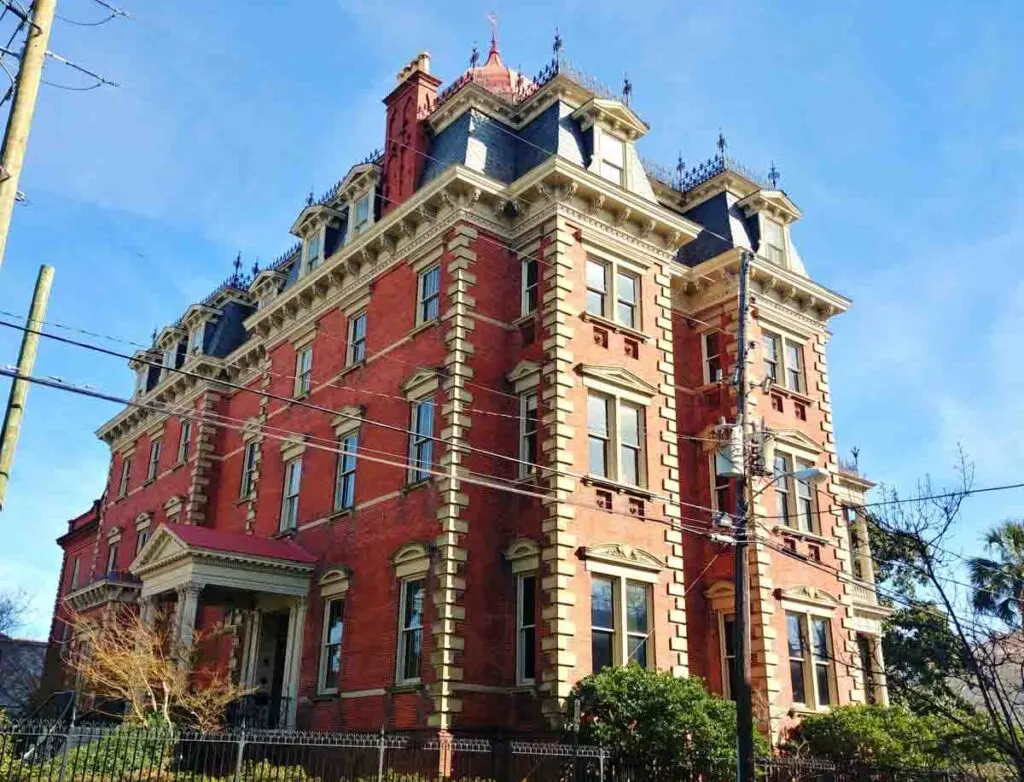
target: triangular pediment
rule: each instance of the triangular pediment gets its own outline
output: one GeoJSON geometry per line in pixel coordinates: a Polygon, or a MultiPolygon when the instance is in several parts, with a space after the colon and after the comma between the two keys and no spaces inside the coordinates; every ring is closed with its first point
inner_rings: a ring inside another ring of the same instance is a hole
{"type": "Polygon", "coordinates": [[[765,212],[786,223],[791,223],[803,217],[802,212],[783,190],[758,190],[736,203],[749,216],[756,213],[765,212]]]}
{"type": "Polygon", "coordinates": [[[417,397],[422,394],[431,393],[438,387],[441,374],[441,370],[432,370],[428,368],[422,368],[413,373],[401,384],[400,388],[404,395],[411,398],[417,397]]]}
{"type": "Polygon", "coordinates": [[[609,366],[581,364],[578,370],[583,377],[594,380],[645,396],[652,397],[659,393],[656,387],[627,369],[620,366],[609,366]]]}
{"type": "Polygon", "coordinates": [[[129,566],[129,570],[133,573],[138,574],[140,570],[151,567],[156,564],[182,554],[188,549],[185,545],[173,532],[167,525],[161,525],[153,534],[142,548],[129,566]]]}
{"type": "Polygon", "coordinates": [[[525,379],[535,375],[539,375],[541,365],[535,362],[525,360],[518,363],[506,376],[507,380],[514,385],[525,379]]]}
{"type": "Polygon", "coordinates": [[[616,543],[609,543],[583,549],[583,558],[590,560],[597,560],[612,564],[654,571],[661,571],[664,567],[664,562],[654,555],[644,550],[629,545],[616,543]]]}
{"type": "Polygon", "coordinates": [[[620,128],[626,128],[633,139],[645,135],[649,130],[649,126],[634,113],[626,104],[617,100],[595,97],[582,106],[572,115],[574,119],[581,120],[585,128],[599,118],[605,123],[620,128]]]}
{"type": "Polygon", "coordinates": [[[810,605],[822,608],[834,609],[840,605],[839,599],[823,589],[812,586],[798,586],[784,589],[780,588],[776,593],[780,600],[810,605]]]}
{"type": "Polygon", "coordinates": [[[784,450],[787,447],[819,454],[823,449],[822,445],[803,432],[796,430],[789,431],[776,433],[776,439],[778,444],[783,446],[784,450]]]}

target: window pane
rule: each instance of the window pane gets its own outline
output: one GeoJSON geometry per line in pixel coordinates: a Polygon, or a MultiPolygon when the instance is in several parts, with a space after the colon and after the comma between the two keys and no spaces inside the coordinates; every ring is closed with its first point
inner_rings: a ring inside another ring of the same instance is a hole
{"type": "Polygon", "coordinates": [[[613,634],[608,632],[592,631],[592,663],[593,671],[596,672],[606,667],[612,667],[614,658],[613,651],[613,634]]]}
{"type": "Polygon", "coordinates": [[[819,660],[828,660],[829,656],[829,621],[822,619],[814,619],[812,622],[812,647],[815,658],[819,660]]]}
{"type": "Polygon", "coordinates": [[[623,446],[621,449],[621,473],[618,477],[624,483],[636,486],[639,485],[640,463],[640,453],[639,449],[623,446]]]}
{"type": "Polygon", "coordinates": [[[765,234],[765,241],[779,248],[783,248],[783,230],[781,224],[770,219],[762,217],[765,234]]]}
{"type": "Polygon", "coordinates": [[[635,327],[635,306],[620,301],[617,305],[616,316],[616,320],[623,325],[631,328],[635,327]]]}
{"type": "Polygon", "coordinates": [[[614,590],[612,581],[608,579],[595,577],[592,581],[591,608],[591,623],[593,627],[611,629],[615,628],[614,613],[614,590]]]}
{"type": "Polygon", "coordinates": [[[723,638],[726,657],[731,658],[735,656],[735,623],[734,618],[730,615],[723,620],[723,638]]]}
{"type": "Polygon", "coordinates": [[[636,304],[636,286],[637,282],[636,278],[631,275],[620,273],[617,276],[617,294],[620,301],[626,302],[632,304],[636,304]]]}
{"type": "Polygon", "coordinates": [[[534,576],[522,577],[521,598],[521,624],[524,626],[531,626],[535,624],[536,593],[535,595],[536,580],[534,576]]]}
{"type": "Polygon", "coordinates": [[[425,592],[424,589],[424,582],[420,580],[406,582],[405,587],[406,590],[404,626],[407,628],[417,628],[422,627],[422,615],[425,592]]]}
{"type": "Polygon", "coordinates": [[[803,674],[803,665],[801,661],[790,661],[790,672],[793,700],[796,703],[807,703],[806,692],[803,674]]]}
{"type": "Polygon", "coordinates": [[[422,651],[422,630],[417,629],[406,632],[404,640],[403,669],[402,673],[403,679],[409,679],[418,678],[420,673],[420,662],[422,651]]]}
{"type": "Polygon", "coordinates": [[[606,292],[606,285],[607,267],[594,261],[588,261],[586,269],[586,277],[588,289],[601,292],[606,292]]]}
{"type": "Polygon", "coordinates": [[[627,631],[631,633],[641,633],[646,634],[648,630],[648,601],[649,591],[646,585],[634,582],[627,582],[627,602],[626,606],[627,622],[627,631]]]}
{"type": "Polygon", "coordinates": [[[609,433],[608,430],[608,400],[603,397],[591,395],[588,398],[587,414],[588,412],[588,431],[599,437],[607,437],[609,433]]]}
{"type": "Polygon", "coordinates": [[[621,167],[624,160],[624,145],[623,141],[616,137],[606,133],[601,136],[601,155],[603,159],[616,164],[621,167]]]}
{"type": "Polygon", "coordinates": [[[587,291],[587,312],[594,315],[603,316],[604,304],[604,297],[602,294],[591,291],[587,291]]]}
{"type": "Polygon", "coordinates": [[[607,477],[607,444],[605,440],[595,437],[589,437],[589,471],[593,474],[600,477],[607,477]]]}
{"type": "Polygon", "coordinates": [[[523,639],[522,643],[523,653],[522,675],[524,679],[534,679],[536,675],[536,631],[534,627],[530,627],[523,630],[523,639]]]}
{"type": "Polygon", "coordinates": [[[629,662],[637,664],[644,668],[648,667],[647,650],[647,638],[644,636],[629,636],[627,639],[627,650],[629,657],[629,662]]]}
{"type": "Polygon", "coordinates": [[[328,621],[327,642],[333,644],[337,644],[341,642],[342,635],[344,602],[340,600],[334,600],[330,602],[328,621]]]}
{"type": "Polygon", "coordinates": [[[801,620],[799,616],[794,614],[787,614],[787,636],[789,657],[803,657],[803,649],[801,625],[801,620]]]}
{"type": "Polygon", "coordinates": [[[817,693],[817,701],[819,706],[826,706],[830,704],[830,699],[829,666],[820,664],[815,666],[816,683],[817,693]]]}
{"type": "Polygon", "coordinates": [[[641,413],[640,409],[626,404],[621,404],[619,411],[620,437],[623,444],[639,447],[640,443],[640,427],[641,413]]]}

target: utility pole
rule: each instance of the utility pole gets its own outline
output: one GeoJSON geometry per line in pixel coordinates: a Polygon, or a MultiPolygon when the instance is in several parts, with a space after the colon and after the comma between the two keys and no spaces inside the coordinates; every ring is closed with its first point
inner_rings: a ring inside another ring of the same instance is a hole
{"type": "Polygon", "coordinates": [[[24,161],[28,139],[40,85],[43,67],[56,8],[56,0],[33,0],[29,28],[17,75],[12,105],[0,153],[0,266],[3,263],[12,214],[17,197],[19,180],[24,161]]]}
{"type": "Polygon", "coordinates": [[[747,412],[747,354],[748,282],[751,253],[741,249],[739,291],[739,312],[736,378],[737,398],[737,426],[740,430],[741,476],[736,479],[736,536],[734,578],[735,605],[734,632],[737,727],[737,782],[752,782],[754,778],[753,749],[753,715],[752,711],[750,629],[751,606],[749,587],[748,526],[748,508],[747,497],[749,468],[746,445],[748,429],[747,412]]]}
{"type": "Polygon", "coordinates": [[[53,267],[44,264],[40,269],[34,291],[26,329],[23,333],[17,368],[18,377],[13,379],[0,437],[0,512],[4,505],[11,469],[18,440],[30,383],[26,378],[32,375],[39,341],[39,332],[44,321],[54,273],[53,267]]]}

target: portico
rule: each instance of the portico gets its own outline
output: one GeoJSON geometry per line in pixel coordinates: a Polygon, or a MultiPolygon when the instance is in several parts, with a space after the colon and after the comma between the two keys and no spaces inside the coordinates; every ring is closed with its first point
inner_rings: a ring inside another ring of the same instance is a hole
{"type": "Polygon", "coordinates": [[[307,598],[315,558],[292,541],[260,538],[243,534],[222,532],[197,526],[163,525],[154,533],[129,568],[141,581],[140,614],[151,622],[159,605],[174,604],[173,631],[184,647],[191,646],[202,605],[215,605],[226,609],[226,623],[233,628],[240,659],[233,657],[233,673],[239,685],[253,690],[252,700],[259,703],[264,721],[273,727],[293,727],[295,722],[307,598]]]}

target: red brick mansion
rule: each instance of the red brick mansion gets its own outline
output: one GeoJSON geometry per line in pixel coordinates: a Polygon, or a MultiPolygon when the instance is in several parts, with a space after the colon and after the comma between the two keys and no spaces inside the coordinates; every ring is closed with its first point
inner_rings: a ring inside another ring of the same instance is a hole
{"type": "Polygon", "coordinates": [[[737,413],[734,383],[740,258],[752,254],[747,451],[755,542],[751,547],[753,679],[758,720],[775,733],[791,715],[886,697],[879,648],[881,621],[859,505],[872,484],[838,463],[826,361],[829,321],[851,302],[811,279],[789,233],[802,213],[773,177],[763,182],[720,152],[703,165],[669,174],[641,160],[636,146],[650,129],[624,96],[602,89],[558,58],[533,79],[506,68],[494,46],[442,92],[425,53],[404,67],[385,103],[383,150],[355,165],[322,198],[310,198],[290,228],[298,244],[265,269],[236,274],[165,328],[129,364],[138,378],[133,402],[97,430],[112,452],[108,482],[94,508],[68,523],[53,644],[68,643],[67,609],[98,613],[123,602],[168,616],[181,636],[222,623],[231,631],[220,661],[240,683],[254,688],[280,725],[320,729],[537,729],[551,723],[575,681],[604,666],[632,663],[705,679],[712,691],[730,695],[734,484],[721,468],[737,413]],[[800,478],[820,467],[817,482],[800,478]]]}

